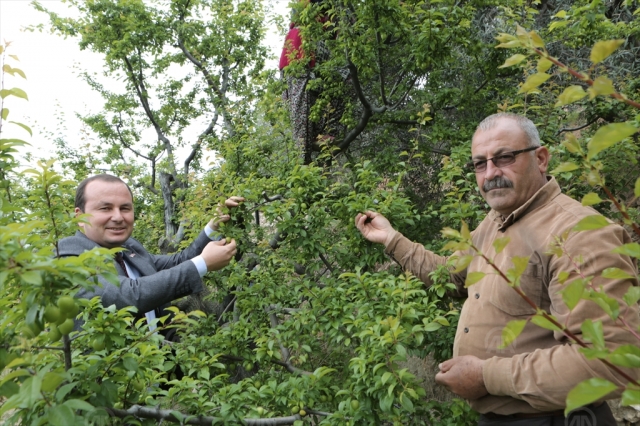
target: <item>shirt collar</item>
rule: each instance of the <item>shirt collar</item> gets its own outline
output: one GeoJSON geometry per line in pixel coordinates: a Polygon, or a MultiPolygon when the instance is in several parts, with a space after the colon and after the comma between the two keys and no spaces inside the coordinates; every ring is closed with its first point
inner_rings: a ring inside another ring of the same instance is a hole
{"type": "Polygon", "coordinates": [[[554,176],[546,176],[548,182],[541,188],[528,200],[521,206],[505,218],[493,209],[489,213],[489,218],[494,222],[498,224],[498,229],[503,232],[515,222],[527,214],[548,203],[562,192],[554,176]]]}

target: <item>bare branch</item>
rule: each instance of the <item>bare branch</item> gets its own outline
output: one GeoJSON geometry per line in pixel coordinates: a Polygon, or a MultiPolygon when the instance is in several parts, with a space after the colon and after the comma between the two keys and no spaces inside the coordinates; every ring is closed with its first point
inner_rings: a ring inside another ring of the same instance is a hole
{"type": "Polygon", "coordinates": [[[370,119],[374,113],[382,113],[387,110],[387,106],[376,108],[372,107],[363,92],[359,79],[357,69],[353,63],[349,60],[348,67],[349,68],[353,86],[358,98],[362,104],[363,110],[358,124],[349,132],[338,146],[339,150],[342,151],[346,150],[355,139],[366,127],[370,119]]]}
{"type": "Polygon", "coordinates": [[[209,72],[202,62],[198,61],[185,46],[182,39],[178,39],[178,46],[186,57],[194,64],[204,77],[208,87],[212,103],[216,108],[220,107],[227,130],[232,137],[235,133],[231,117],[226,109],[226,91],[228,87],[229,74],[230,70],[228,65],[226,64],[222,66],[222,86],[218,87],[215,83],[209,72]],[[215,99],[214,94],[218,97],[218,100],[215,99]]]}
{"type": "Polygon", "coordinates": [[[599,117],[596,116],[595,118],[585,124],[584,125],[573,128],[563,128],[559,130],[556,132],[556,136],[557,136],[564,132],[571,132],[583,129],[591,125],[597,121],[599,117]]]}

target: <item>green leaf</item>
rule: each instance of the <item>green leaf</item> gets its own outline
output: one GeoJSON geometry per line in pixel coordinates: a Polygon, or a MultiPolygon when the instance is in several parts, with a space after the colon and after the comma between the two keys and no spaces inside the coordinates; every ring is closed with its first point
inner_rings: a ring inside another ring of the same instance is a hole
{"type": "Polygon", "coordinates": [[[481,272],[470,272],[472,273],[468,273],[465,282],[465,287],[468,287],[476,283],[482,279],[485,275],[485,273],[481,272]]]}
{"type": "Polygon", "coordinates": [[[515,273],[519,276],[521,276],[527,268],[529,262],[530,256],[514,256],[511,260],[514,265],[515,269],[515,273]]]}
{"type": "MultiPolygon", "coordinates": [[[[22,369],[18,369],[20,370],[15,370],[7,374],[2,376],[0,380],[0,386],[16,377],[18,377],[27,376],[31,374],[26,370],[22,369]]],[[[5,367],[5,368],[9,368],[10,364],[5,367]]]]}
{"type": "Polygon", "coordinates": [[[567,26],[569,22],[567,21],[555,21],[554,23],[553,21],[549,27],[549,30],[550,32],[557,28],[563,28],[567,26]]]}
{"type": "Polygon", "coordinates": [[[91,411],[92,411],[96,408],[94,406],[85,401],[77,399],[72,399],[65,401],[63,404],[74,410],[91,411]]]}
{"type": "Polygon", "coordinates": [[[64,376],[54,372],[48,372],[43,376],[42,387],[42,391],[50,392],[56,390],[59,385],[64,381],[64,376]]]}
{"type": "Polygon", "coordinates": [[[584,355],[586,359],[605,359],[609,356],[609,352],[608,350],[588,348],[580,348],[579,351],[584,355]]]}
{"type": "Polygon", "coordinates": [[[49,420],[49,424],[53,426],[66,426],[70,425],[75,424],[75,415],[72,409],[65,405],[57,405],[50,409],[48,413],[49,420]]]}
{"type": "Polygon", "coordinates": [[[636,243],[629,243],[618,247],[613,250],[612,251],[612,252],[626,255],[637,258],[640,258],[640,244],[636,243]]]}
{"type": "Polygon", "coordinates": [[[8,116],[9,112],[9,109],[5,108],[2,108],[1,113],[1,117],[4,121],[8,116]]]}
{"type": "Polygon", "coordinates": [[[126,370],[136,372],[138,369],[138,362],[132,357],[125,357],[123,360],[123,366],[126,370]]]}
{"type": "Polygon", "coordinates": [[[624,43],[625,39],[613,39],[615,40],[600,41],[596,42],[591,51],[590,58],[593,63],[596,64],[607,58],[609,56],[620,46],[624,43]]]}
{"type": "Polygon", "coordinates": [[[572,231],[579,231],[600,229],[606,226],[611,225],[604,216],[600,215],[592,215],[582,218],[572,229],[572,231]]]}
{"type": "Polygon", "coordinates": [[[585,283],[586,284],[584,279],[576,279],[569,284],[561,291],[563,300],[569,309],[569,310],[573,310],[580,300],[584,292],[585,283]]]}
{"type": "Polygon", "coordinates": [[[585,206],[589,206],[597,204],[603,201],[596,193],[591,192],[587,194],[582,198],[582,205],[585,206]]]}
{"type": "Polygon", "coordinates": [[[401,399],[401,404],[405,411],[409,412],[410,413],[414,411],[414,407],[412,402],[410,398],[405,394],[403,393],[400,399],[401,399]]]}
{"type": "Polygon", "coordinates": [[[454,229],[447,227],[446,227],[441,230],[441,233],[445,238],[458,239],[461,237],[460,232],[454,229]]]}
{"type": "Polygon", "coordinates": [[[545,45],[543,40],[536,31],[532,31],[528,34],[530,34],[532,42],[534,47],[543,48],[544,48],[545,45]]]}
{"type": "Polygon", "coordinates": [[[612,123],[599,128],[589,142],[587,146],[588,150],[587,159],[590,160],[602,151],[620,141],[621,141],[637,132],[637,128],[632,124],[628,122],[624,122],[622,123],[612,123]]]}
{"type": "Polygon", "coordinates": [[[508,322],[506,326],[502,330],[502,340],[499,348],[503,349],[509,346],[519,336],[526,325],[528,321],[526,320],[513,320],[508,322]]]}
{"type": "Polygon", "coordinates": [[[629,306],[634,306],[640,299],[640,287],[636,286],[630,286],[627,292],[623,297],[624,302],[629,306]]]}
{"type": "Polygon", "coordinates": [[[521,54],[515,54],[506,60],[503,65],[502,65],[497,68],[504,68],[519,64],[521,62],[525,59],[526,59],[526,56],[521,54]]]}
{"type": "Polygon", "coordinates": [[[21,276],[21,280],[26,283],[38,286],[42,284],[42,277],[39,271],[35,271],[31,270],[33,271],[27,271],[22,273],[21,276]]]}
{"type": "Polygon", "coordinates": [[[537,74],[530,75],[525,82],[519,89],[518,93],[527,93],[535,89],[550,78],[550,75],[545,73],[535,73],[537,74]]]}
{"type": "Polygon", "coordinates": [[[618,388],[617,386],[607,380],[599,378],[591,378],[580,383],[569,392],[567,396],[565,412],[565,416],[573,410],[585,406],[602,398],[618,388]]]}
{"type": "Polygon", "coordinates": [[[19,75],[23,78],[26,79],[26,76],[24,72],[20,69],[16,68],[12,68],[12,75],[18,74],[19,75]]]}
{"type": "Polygon", "coordinates": [[[600,321],[593,322],[591,319],[586,319],[581,325],[581,329],[584,339],[588,342],[592,343],[596,349],[601,350],[605,348],[605,344],[603,330],[602,322],[600,321]]]}
{"type": "MultiPolygon", "coordinates": [[[[531,322],[538,326],[548,330],[555,331],[561,331],[562,329],[557,326],[551,322],[551,321],[540,314],[537,314],[532,317],[531,318],[531,322]]],[[[551,317],[555,320],[555,319],[552,315],[551,317]]]]}
{"type": "Polygon", "coordinates": [[[407,353],[406,348],[400,343],[396,345],[396,351],[400,357],[406,359],[407,353]]]}
{"type": "Polygon", "coordinates": [[[471,236],[469,228],[466,222],[463,221],[461,225],[461,229],[460,234],[462,238],[467,240],[471,239],[471,236]]]}
{"type": "Polygon", "coordinates": [[[615,93],[615,88],[614,88],[612,80],[604,76],[600,76],[595,79],[592,85],[588,88],[589,98],[590,100],[594,98],[599,95],[609,95],[615,93]]]}
{"type": "Polygon", "coordinates": [[[639,178],[635,181],[634,190],[634,194],[636,197],[640,197],[640,178],[639,178]]]}
{"type": "Polygon", "coordinates": [[[454,271],[455,272],[459,272],[465,269],[466,269],[473,259],[474,255],[465,255],[458,257],[455,262],[454,271]]]}
{"type": "Polygon", "coordinates": [[[511,48],[520,47],[522,43],[521,42],[520,40],[512,40],[510,41],[501,43],[494,47],[497,48],[511,48]]]}
{"type": "Polygon", "coordinates": [[[624,345],[615,349],[610,355],[608,359],[612,364],[628,368],[640,368],[640,348],[634,345],[624,345]]]}
{"type": "Polygon", "coordinates": [[[15,124],[19,126],[25,130],[33,137],[31,128],[21,123],[13,121],[8,121],[11,123],[15,124]]]}
{"type": "Polygon", "coordinates": [[[500,238],[496,238],[493,242],[493,246],[495,250],[496,254],[498,254],[503,251],[503,250],[509,242],[510,241],[510,237],[504,237],[500,238]]]}
{"type": "Polygon", "coordinates": [[[389,412],[393,403],[394,399],[393,395],[391,395],[385,394],[379,401],[380,408],[382,412],[389,412]]]}
{"type": "Polygon", "coordinates": [[[551,174],[556,175],[560,173],[572,171],[578,169],[579,167],[578,165],[572,162],[563,162],[557,167],[553,170],[552,169],[551,174]]]}
{"type": "Polygon", "coordinates": [[[612,268],[607,268],[602,272],[602,276],[603,278],[614,279],[630,279],[635,277],[620,268],[614,267],[610,267],[612,268]]]}
{"type": "Polygon", "coordinates": [[[590,291],[584,298],[592,301],[599,305],[611,318],[615,320],[619,314],[619,305],[617,300],[603,293],[595,291],[590,291]]]}
{"type": "Polygon", "coordinates": [[[553,64],[554,63],[545,58],[540,58],[537,64],[536,70],[540,73],[544,73],[549,70],[553,64]]]}
{"type": "Polygon", "coordinates": [[[387,385],[386,384],[393,375],[389,372],[385,372],[382,376],[381,378],[381,382],[383,385],[387,385]]]}
{"type": "Polygon", "coordinates": [[[623,406],[640,405],[640,390],[636,389],[628,388],[622,394],[621,405],[623,406]]]}
{"type": "Polygon", "coordinates": [[[563,146],[571,153],[578,154],[582,154],[582,148],[579,143],[576,137],[573,133],[566,133],[565,135],[565,139],[562,143],[563,146]]]}
{"type": "Polygon", "coordinates": [[[33,376],[26,379],[22,384],[20,388],[19,394],[21,401],[21,406],[28,407],[32,406],[40,399],[42,399],[41,389],[42,379],[38,376],[33,376]]]}
{"type": "Polygon", "coordinates": [[[21,89],[17,88],[13,88],[8,90],[10,94],[23,99],[28,100],[28,97],[25,91],[21,89]]]}
{"type": "Polygon", "coordinates": [[[560,96],[559,96],[557,101],[554,106],[557,107],[570,104],[583,98],[588,95],[581,86],[577,85],[573,85],[566,88],[560,96]]]}

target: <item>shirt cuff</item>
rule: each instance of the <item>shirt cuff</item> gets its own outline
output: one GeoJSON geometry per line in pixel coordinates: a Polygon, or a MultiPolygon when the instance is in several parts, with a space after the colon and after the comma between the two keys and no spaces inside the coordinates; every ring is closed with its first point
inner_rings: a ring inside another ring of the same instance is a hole
{"type": "Polygon", "coordinates": [[[217,241],[222,239],[222,236],[218,231],[214,230],[207,224],[204,229],[204,231],[209,238],[213,241],[217,241]]]}
{"type": "Polygon", "coordinates": [[[487,390],[490,395],[499,396],[509,396],[517,398],[512,375],[512,358],[507,358],[493,357],[486,360],[483,366],[483,379],[487,390]]]}
{"type": "Polygon", "coordinates": [[[193,262],[197,269],[200,276],[201,277],[202,277],[208,272],[206,263],[204,259],[200,255],[191,259],[192,263],[193,262]]]}

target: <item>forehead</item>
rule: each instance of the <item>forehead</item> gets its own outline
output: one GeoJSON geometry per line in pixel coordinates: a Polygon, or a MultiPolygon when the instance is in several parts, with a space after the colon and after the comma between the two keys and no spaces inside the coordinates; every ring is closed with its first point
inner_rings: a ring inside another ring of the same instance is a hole
{"type": "Polygon", "coordinates": [[[133,202],[131,195],[126,185],[120,182],[109,182],[100,180],[96,180],[90,182],[85,188],[85,199],[87,204],[99,203],[118,204],[118,205],[128,203],[132,204],[133,202]]]}
{"type": "Polygon", "coordinates": [[[504,118],[496,122],[494,126],[486,130],[480,130],[475,133],[472,140],[471,150],[473,156],[489,157],[497,153],[516,150],[526,148],[528,144],[526,134],[514,120],[504,118]]]}

